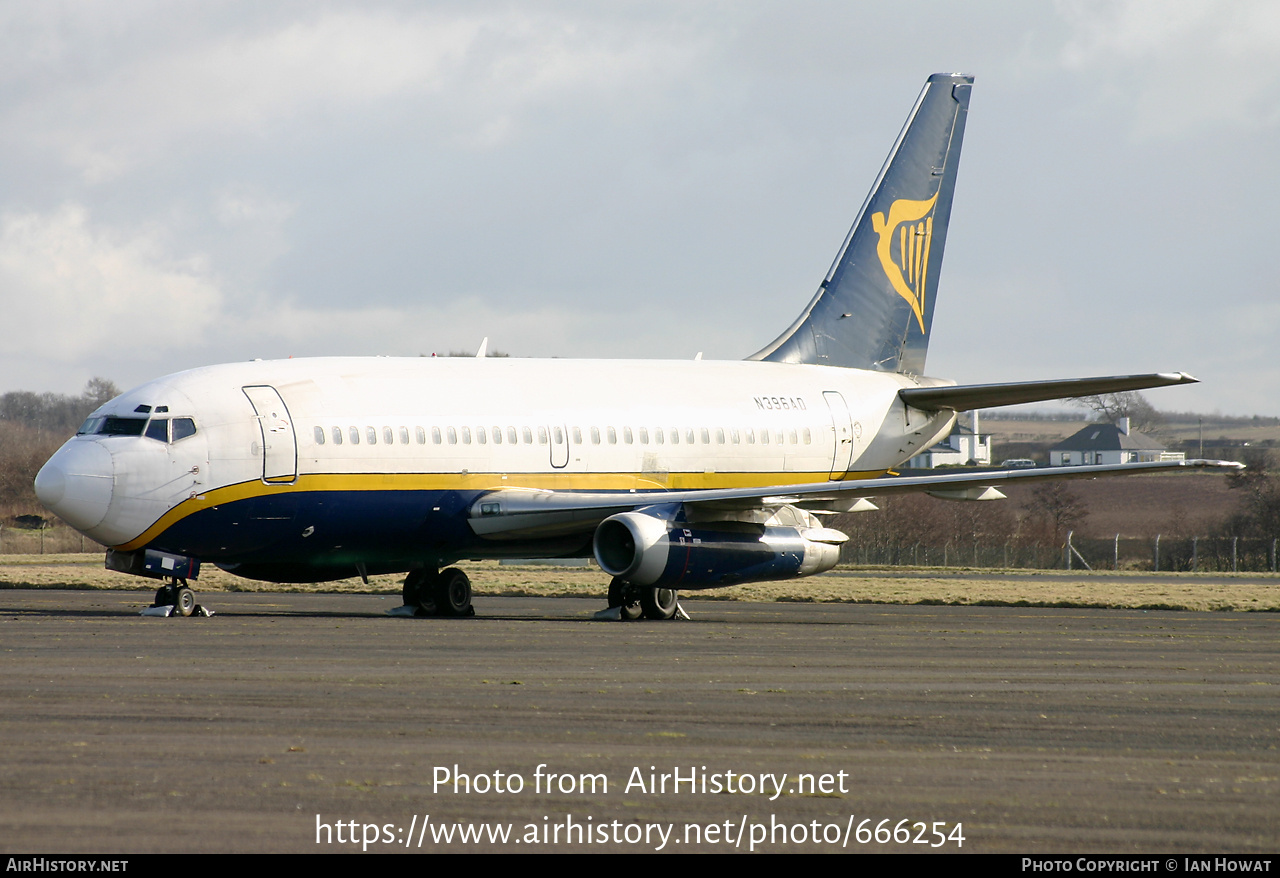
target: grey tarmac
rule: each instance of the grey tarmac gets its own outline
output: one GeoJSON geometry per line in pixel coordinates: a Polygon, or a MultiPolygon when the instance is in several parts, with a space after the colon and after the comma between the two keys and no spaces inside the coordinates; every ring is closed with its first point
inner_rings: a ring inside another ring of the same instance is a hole
{"type": "MultiPolygon", "coordinates": [[[[142,618],[143,592],[0,590],[0,742],[0,849],[7,853],[202,851],[359,852],[361,843],[316,842],[318,824],[386,829],[369,851],[500,850],[648,851],[656,844],[599,841],[417,844],[409,826],[510,822],[516,834],[565,823],[674,826],[666,850],[733,850],[727,823],[818,827],[919,823],[963,826],[963,851],[1036,853],[1270,853],[1280,845],[1280,615],[1264,613],[684,601],[692,622],[593,622],[602,602],[564,598],[477,598],[477,618],[459,620],[388,618],[392,596],[246,593],[207,594],[213,618],[142,618]],[[633,783],[676,774],[789,777],[786,791],[656,792],[633,783]],[[524,782],[521,792],[456,792],[433,785],[443,771],[524,782]],[[685,825],[718,826],[716,841],[686,842],[685,825]],[[550,772],[582,788],[533,789],[550,772]],[[827,777],[826,790],[798,791],[800,776],[827,777]],[[603,775],[609,788],[587,790],[585,778],[603,775]]],[[[841,844],[776,836],[759,850],[838,851],[841,844]]],[[[928,844],[850,842],[847,849],[923,851],[928,844]]]]}

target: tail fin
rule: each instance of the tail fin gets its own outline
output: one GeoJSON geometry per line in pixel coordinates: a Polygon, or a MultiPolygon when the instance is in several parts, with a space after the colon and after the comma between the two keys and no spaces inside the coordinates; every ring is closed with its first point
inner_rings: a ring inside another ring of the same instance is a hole
{"type": "Polygon", "coordinates": [[[937,73],[929,78],[825,280],[805,311],[784,334],[748,359],[839,366],[919,374],[923,371],[973,77],[965,75],[937,73]]]}

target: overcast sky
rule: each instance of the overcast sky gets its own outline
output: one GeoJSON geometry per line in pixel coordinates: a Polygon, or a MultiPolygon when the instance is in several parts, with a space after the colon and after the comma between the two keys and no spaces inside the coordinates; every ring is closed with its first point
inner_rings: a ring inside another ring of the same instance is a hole
{"type": "Polygon", "coordinates": [[[76,392],[95,374],[127,387],[172,371],[229,360],[316,355],[410,355],[490,345],[520,356],[740,358],[765,345],[793,320],[822,278],[927,75],[940,70],[976,75],[926,371],[964,383],[1185,369],[1204,383],[1149,394],[1159,408],[1280,416],[1280,299],[1275,278],[1280,165],[1280,7],[1275,2],[851,3],[640,3],[30,2],[0,4],[0,388],[76,392]]]}

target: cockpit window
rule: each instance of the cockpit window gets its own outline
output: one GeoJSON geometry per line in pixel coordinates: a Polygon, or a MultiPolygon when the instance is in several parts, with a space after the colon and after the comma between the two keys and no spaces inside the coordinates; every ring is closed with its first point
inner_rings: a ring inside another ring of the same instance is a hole
{"type": "Polygon", "coordinates": [[[78,435],[144,436],[160,442],[176,442],[197,433],[193,418],[151,418],[104,416],[94,416],[87,419],[77,432],[78,435]]]}
{"type": "Polygon", "coordinates": [[[147,418],[118,417],[106,416],[99,428],[94,432],[104,435],[133,436],[141,436],[147,423],[147,418]]]}

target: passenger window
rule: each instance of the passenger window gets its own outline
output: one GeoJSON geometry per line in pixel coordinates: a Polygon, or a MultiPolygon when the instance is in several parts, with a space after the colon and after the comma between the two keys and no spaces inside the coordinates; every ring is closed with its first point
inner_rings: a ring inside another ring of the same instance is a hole
{"type": "Polygon", "coordinates": [[[316,445],[325,445],[325,436],[324,429],[318,426],[314,428],[314,440],[316,445]]]}
{"type": "Polygon", "coordinates": [[[359,428],[351,426],[348,431],[351,444],[356,445],[360,444],[360,435],[359,428]]]}
{"type": "MultiPolygon", "coordinates": [[[[442,442],[442,435],[439,427],[433,427],[431,432],[432,436],[432,443],[439,446],[442,442]]],[[[425,432],[422,427],[417,428],[419,444],[425,444],[425,432]]]]}
{"type": "Polygon", "coordinates": [[[457,436],[456,431],[454,427],[448,427],[447,430],[448,443],[452,445],[457,444],[457,436]]]}
{"type": "Polygon", "coordinates": [[[501,444],[503,440],[502,428],[495,426],[492,430],[493,440],[494,444],[501,444]]]}
{"type": "Polygon", "coordinates": [[[484,427],[477,427],[476,433],[478,444],[487,444],[487,435],[484,427]]]}
{"type": "Polygon", "coordinates": [[[709,429],[704,427],[701,430],[701,440],[703,445],[709,445],[711,442],[709,429]]]}
{"type": "Polygon", "coordinates": [[[631,427],[623,427],[623,436],[625,444],[633,444],[633,433],[631,427]]]}
{"type": "Polygon", "coordinates": [[[694,430],[691,428],[687,428],[686,431],[685,438],[686,444],[694,444],[696,440],[694,430]]]}
{"type": "Polygon", "coordinates": [[[716,438],[717,444],[724,445],[726,442],[725,430],[722,428],[717,428],[716,433],[716,438]]]}
{"type": "Polygon", "coordinates": [[[334,444],[339,445],[343,444],[343,436],[341,428],[334,426],[331,431],[334,444]]]}
{"type": "Polygon", "coordinates": [[[538,427],[538,440],[539,444],[543,445],[547,444],[548,440],[547,430],[543,427],[538,427]]]}
{"type": "Polygon", "coordinates": [[[462,438],[462,442],[467,445],[471,444],[471,433],[468,427],[461,428],[462,438]]]}
{"type": "Polygon", "coordinates": [[[579,427],[576,426],[572,428],[573,442],[578,445],[582,444],[582,436],[581,431],[579,427]]]}
{"type": "Polygon", "coordinates": [[[617,444],[617,430],[611,426],[607,428],[607,437],[609,444],[617,444]]]}
{"type": "MultiPolygon", "coordinates": [[[[394,434],[392,428],[384,426],[383,431],[383,440],[385,444],[395,444],[394,434]]],[[[405,431],[403,442],[407,445],[407,431],[405,431]]]]}
{"type": "Polygon", "coordinates": [[[790,444],[794,445],[798,443],[797,431],[793,429],[789,431],[789,440],[790,444]]]}
{"type": "Polygon", "coordinates": [[[767,429],[762,429],[760,434],[760,438],[761,444],[769,445],[770,439],[770,431],[767,429]]]}
{"type": "Polygon", "coordinates": [[[146,429],[145,434],[147,437],[164,443],[168,443],[168,419],[155,418],[151,420],[146,429]]]}
{"type": "MultiPolygon", "coordinates": [[[[177,442],[190,436],[195,435],[196,429],[193,418],[176,418],[171,421],[171,442],[177,442]]],[[[323,444],[324,439],[323,428],[316,428],[320,439],[320,444],[323,444]]]]}
{"type": "Polygon", "coordinates": [[[591,440],[593,445],[597,445],[601,444],[601,436],[598,427],[593,426],[590,429],[591,440]]]}
{"type": "Polygon", "coordinates": [[[647,428],[641,427],[639,431],[640,444],[644,444],[645,445],[649,444],[649,436],[647,428]]]}
{"type": "Polygon", "coordinates": [[[810,428],[806,427],[803,430],[803,441],[805,445],[811,444],[811,435],[810,428]]]}
{"type": "Polygon", "coordinates": [[[533,441],[532,436],[532,432],[530,428],[526,426],[522,428],[522,432],[523,440],[524,444],[532,444],[533,441]]]}
{"type": "Polygon", "coordinates": [[[755,435],[753,429],[748,429],[746,432],[746,439],[748,444],[755,444],[755,435]]]}
{"type": "MultiPolygon", "coordinates": [[[[418,445],[426,444],[426,434],[424,428],[420,426],[415,428],[415,437],[418,445]]],[[[436,433],[436,444],[439,444],[439,439],[438,428],[433,428],[436,433]]],[[[408,443],[407,432],[405,435],[405,442],[408,443]]]]}
{"type": "Polygon", "coordinates": [[[377,430],[371,426],[366,428],[367,445],[376,445],[378,440],[377,434],[377,430]]]}
{"type": "Polygon", "coordinates": [[[732,444],[740,444],[740,434],[739,430],[735,429],[731,429],[731,436],[732,444]]]}
{"type": "Polygon", "coordinates": [[[516,444],[518,443],[516,427],[509,426],[507,429],[507,434],[508,444],[516,444]]]}

